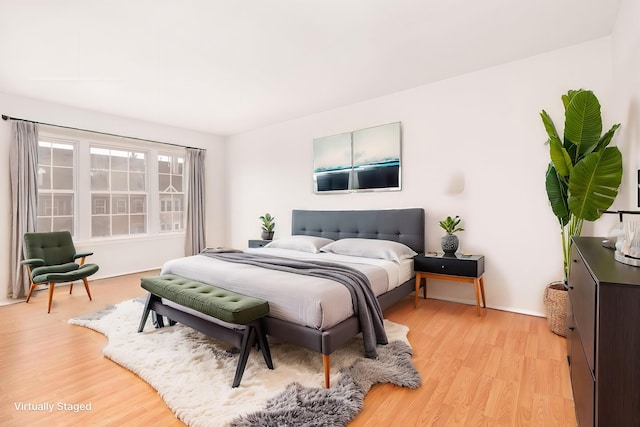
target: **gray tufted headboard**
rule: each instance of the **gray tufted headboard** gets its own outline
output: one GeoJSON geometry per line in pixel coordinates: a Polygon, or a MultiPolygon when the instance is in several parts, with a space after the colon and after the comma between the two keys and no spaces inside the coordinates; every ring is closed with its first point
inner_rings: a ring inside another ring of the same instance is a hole
{"type": "Polygon", "coordinates": [[[395,241],[405,244],[418,253],[424,253],[425,245],[425,214],[423,208],[410,208],[406,209],[364,210],[330,211],[306,210],[292,210],[292,235],[309,235],[329,238],[336,240],[344,238],[360,238],[379,239],[395,241]]]}

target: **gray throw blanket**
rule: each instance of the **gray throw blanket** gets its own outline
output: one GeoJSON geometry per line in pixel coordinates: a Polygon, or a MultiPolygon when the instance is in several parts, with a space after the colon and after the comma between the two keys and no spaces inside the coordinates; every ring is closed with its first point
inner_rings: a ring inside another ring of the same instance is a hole
{"type": "Polygon", "coordinates": [[[382,311],[370,285],[368,278],[361,272],[355,269],[338,264],[320,261],[310,261],[296,260],[280,257],[242,253],[211,253],[203,250],[202,254],[219,260],[245,264],[298,274],[330,279],[343,284],[351,294],[354,312],[358,318],[363,335],[365,358],[377,358],[376,344],[388,344],[384,328],[382,311]]]}

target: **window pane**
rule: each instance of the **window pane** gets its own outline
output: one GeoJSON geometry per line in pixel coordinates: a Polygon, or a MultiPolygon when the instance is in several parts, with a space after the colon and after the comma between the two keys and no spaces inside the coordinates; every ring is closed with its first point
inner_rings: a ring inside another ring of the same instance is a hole
{"type": "Polygon", "coordinates": [[[124,151],[111,150],[111,169],[114,170],[126,171],[128,168],[128,153],[124,151]]]}
{"type": "Polygon", "coordinates": [[[179,192],[183,192],[182,180],[182,176],[180,175],[173,175],[172,178],[172,184],[175,191],[179,192]]]}
{"type": "Polygon", "coordinates": [[[68,231],[73,234],[73,216],[66,216],[64,217],[53,217],[53,230],[58,231],[68,231]]]}
{"type": "Polygon", "coordinates": [[[133,213],[146,213],[146,196],[142,195],[132,195],[131,198],[131,208],[130,212],[133,213]]]}
{"type": "Polygon", "coordinates": [[[39,166],[38,169],[38,183],[39,189],[51,189],[51,167],[39,166]]]}
{"type": "Polygon", "coordinates": [[[91,173],[91,189],[99,191],[109,190],[109,176],[107,171],[101,171],[93,170],[91,173]]]}
{"type": "Polygon", "coordinates": [[[110,216],[92,216],[92,237],[102,237],[111,235],[110,224],[110,216]]]}
{"type": "Polygon", "coordinates": [[[73,216],[73,194],[53,194],[53,215],[60,216],[73,216]]]}
{"type": "Polygon", "coordinates": [[[37,216],[50,216],[51,214],[52,205],[51,194],[39,194],[38,197],[37,216]]]}
{"type": "Polygon", "coordinates": [[[139,234],[146,233],[146,215],[130,215],[130,227],[131,225],[130,232],[132,234],[139,234]]]}
{"type": "Polygon", "coordinates": [[[162,192],[169,192],[170,190],[170,175],[160,174],[158,177],[159,187],[159,191],[162,192]]]}
{"type": "Polygon", "coordinates": [[[183,175],[184,159],[181,157],[177,158],[176,159],[176,166],[173,171],[174,175],[175,174],[183,175]]]}
{"type": "Polygon", "coordinates": [[[128,195],[114,195],[112,199],[112,205],[113,209],[112,214],[129,214],[128,201],[128,195]]]}
{"type": "Polygon", "coordinates": [[[144,156],[139,153],[135,153],[133,157],[130,160],[129,167],[130,171],[143,172],[145,172],[145,163],[144,156]]]}
{"type": "Polygon", "coordinates": [[[51,226],[52,223],[51,218],[46,217],[44,218],[40,218],[40,216],[37,220],[37,232],[50,232],[52,231],[51,226]]]}
{"type": "Polygon", "coordinates": [[[115,215],[111,217],[113,226],[112,235],[118,235],[129,234],[129,215],[115,215]]]}
{"type": "Polygon", "coordinates": [[[55,189],[73,190],[73,169],[69,168],[53,167],[52,170],[53,180],[53,184],[52,188],[55,189]]]}
{"type": "Polygon", "coordinates": [[[170,167],[169,156],[161,155],[159,156],[158,157],[158,172],[166,174],[170,173],[170,167]]]}
{"type": "Polygon", "coordinates": [[[52,150],[53,158],[53,165],[60,166],[73,167],[73,146],[65,144],[55,144],[52,150]]]}
{"type": "Polygon", "coordinates": [[[93,194],[92,197],[92,215],[102,215],[107,214],[111,212],[110,205],[110,196],[107,194],[93,194]]]}
{"type": "Polygon", "coordinates": [[[44,142],[40,141],[42,142],[39,142],[38,153],[38,163],[42,165],[50,165],[51,163],[51,147],[50,149],[51,144],[44,142]]]}
{"type": "Polygon", "coordinates": [[[134,172],[130,172],[129,176],[130,182],[130,186],[129,190],[132,191],[144,191],[145,189],[145,174],[143,173],[134,172]]]}
{"type": "Polygon", "coordinates": [[[107,150],[102,150],[91,148],[91,168],[94,169],[109,170],[109,156],[107,150]]]}
{"type": "Polygon", "coordinates": [[[128,174],[125,172],[111,171],[111,191],[128,191],[127,176],[128,174]]]}
{"type": "Polygon", "coordinates": [[[183,206],[184,196],[182,195],[174,195],[173,198],[173,205],[174,203],[173,211],[175,212],[179,212],[183,211],[183,206]]]}

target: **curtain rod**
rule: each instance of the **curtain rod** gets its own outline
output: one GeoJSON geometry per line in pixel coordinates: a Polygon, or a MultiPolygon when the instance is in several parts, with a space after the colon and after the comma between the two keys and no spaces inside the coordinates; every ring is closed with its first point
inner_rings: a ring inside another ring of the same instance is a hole
{"type": "MultiPolygon", "coordinates": [[[[193,147],[187,146],[171,143],[147,139],[114,134],[105,132],[96,131],[73,127],[68,126],[58,125],[47,123],[24,119],[9,116],[2,114],[2,119],[6,121],[10,120],[17,121],[21,121],[61,128],[81,131],[103,135],[121,138],[127,138],[127,139],[143,141],[161,144],[178,147],[187,148],[197,148],[193,147]]],[[[201,149],[205,151],[207,149],[201,149]]]]}

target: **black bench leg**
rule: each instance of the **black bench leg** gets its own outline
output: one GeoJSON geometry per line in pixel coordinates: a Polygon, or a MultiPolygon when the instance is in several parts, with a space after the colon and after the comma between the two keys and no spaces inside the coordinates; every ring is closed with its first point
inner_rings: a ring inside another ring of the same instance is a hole
{"type": "Polygon", "coordinates": [[[256,331],[259,347],[264,358],[265,362],[269,369],[274,369],[270,352],[270,350],[266,335],[261,325],[261,319],[257,319],[255,327],[256,327],[256,331]]]}
{"type": "Polygon", "coordinates": [[[239,386],[248,358],[251,347],[255,339],[255,330],[253,326],[247,325],[244,332],[237,367],[232,386],[233,389],[239,386]]]}
{"type": "Polygon", "coordinates": [[[153,313],[152,311],[152,317],[154,326],[156,329],[165,327],[164,326],[164,320],[163,316],[159,315],[154,311],[153,313]]]}
{"type": "MultiPolygon", "coordinates": [[[[151,306],[152,302],[156,301],[160,302],[161,298],[154,294],[149,293],[146,300],[142,316],[138,330],[138,332],[142,332],[147,319],[150,312],[152,316],[152,322],[155,328],[164,328],[164,320],[163,316],[159,315],[154,311],[151,310],[151,306]]],[[[177,323],[171,319],[167,318],[170,327],[177,323]]]]}
{"type": "Polygon", "coordinates": [[[152,301],[155,299],[153,294],[149,293],[146,300],[143,311],[142,317],[139,326],[138,331],[139,333],[143,331],[146,321],[151,310],[150,306],[152,301]]]}

